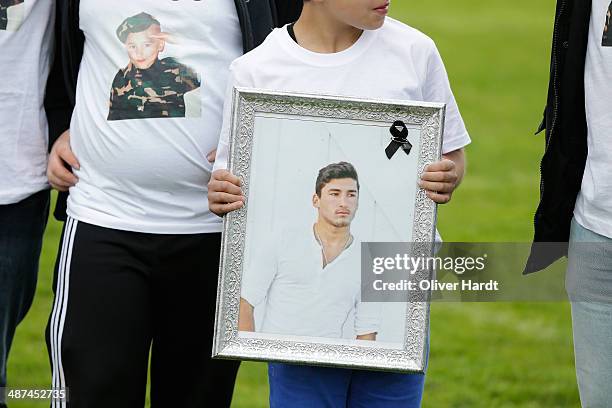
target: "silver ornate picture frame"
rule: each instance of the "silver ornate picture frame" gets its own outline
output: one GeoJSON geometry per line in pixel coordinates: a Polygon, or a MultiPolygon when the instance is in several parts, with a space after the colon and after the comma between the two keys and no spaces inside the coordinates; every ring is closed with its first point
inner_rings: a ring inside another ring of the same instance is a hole
{"type": "MultiPolygon", "coordinates": [[[[306,197],[301,191],[314,185],[316,170],[326,163],[354,157],[361,172],[366,175],[362,189],[372,197],[358,207],[365,215],[363,241],[403,241],[415,243],[423,256],[433,256],[436,219],[436,205],[415,182],[426,165],[439,160],[441,155],[445,108],[445,104],[388,100],[372,100],[263,91],[254,89],[236,88],[233,93],[229,170],[241,179],[246,204],[242,209],[228,214],[224,220],[213,352],[215,358],[281,362],[403,372],[424,372],[427,360],[429,324],[429,298],[423,299],[422,295],[407,295],[406,302],[399,305],[378,305],[401,312],[386,324],[397,338],[393,342],[357,340],[346,322],[348,337],[333,338],[263,332],[245,332],[238,329],[242,293],[243,275],[258,259],[268,256],[257,247],[270,240],[275,229],[279,230],[284,222],[307,224],[309,217],[301,214],[307,208],[306,197]],[[394,162],[393,176],[372,181],[386,164],[394,162]],[[384,208],[384,201],[401,201],[402,211],[384,208]],[[313,182],[306,187],[302,186],[302,178],[313,182]],[[361,147],[358,141],[376,140],[361,147]],[[412,167],[404,172],[402,160],[412,167]],[[312,166],[299,165],[308,162],[310,156],[313,160],[312,166]],[[370,221],[376,214],[381,221],[370,221]],[[394,200],[401,194],[403,200],[394,200]]],[[[417,272],[417,279],[432,279],[433,270],[424,269],[417,272]]]]}

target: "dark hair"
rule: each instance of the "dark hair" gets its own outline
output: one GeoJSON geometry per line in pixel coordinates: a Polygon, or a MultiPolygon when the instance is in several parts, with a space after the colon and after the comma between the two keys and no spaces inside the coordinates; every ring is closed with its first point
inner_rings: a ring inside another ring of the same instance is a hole
{"type": "Polygon", "coordinates": [[[357,184],[357,191],[360,188],[357,171],[353,165],[347,162],[340,162],[331,164],[319,170],[318,176],[316,180],[315,191],[318,197],[321,197],[321,191],[325,185],[329,183],[331,180],[336,179],[349,178],[355,180],[357,184]]]}
{"type": "Polygon", "coordinates": [[[117,29],[116,32],[118,38],[121,42],[125,44],[130,33],[136,33],[141,32],[146,30],[153,25],[161,26],[160,22],[151,15],[147,13],[143,12],[125,19],[117,29]]]}

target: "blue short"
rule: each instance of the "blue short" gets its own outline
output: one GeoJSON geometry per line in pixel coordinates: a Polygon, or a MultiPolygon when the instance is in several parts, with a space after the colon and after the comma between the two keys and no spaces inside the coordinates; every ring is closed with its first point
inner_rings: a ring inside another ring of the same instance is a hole
{"type": "Polygon", "coordinates": [[[268,371],[270,387],[270,408],[408,408],[420,408],[426,374],[404,374],[333,368],[294,365],[277,363],[269,363],[268,371]]]}

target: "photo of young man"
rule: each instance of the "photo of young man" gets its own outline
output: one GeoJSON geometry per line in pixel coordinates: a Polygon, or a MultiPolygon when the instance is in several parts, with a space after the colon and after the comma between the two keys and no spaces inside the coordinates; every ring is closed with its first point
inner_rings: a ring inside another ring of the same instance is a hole
{"type": "Polygon", "coordinates": [[[9,21],[8,12],[10,7],[18,5],[24,3],[24,0],[0,0],[0,30],[7,30],[8,25],[9,21]]]}
{"type": "Polygon", "coordinates": [[[239,322],[240,331],[332,338],[342,338],[344,333],[354,333],[353,338],[360,340],[376,340],[380,319],[376,305],[361,302],[360,245],[351,232],[351,224],[357,214],[360,188],[357,171],[352,164],[340,161],[319,170],[311,203],[317,212],[317,219],[310,231],[293,231],[282,234],[279,244],[264,256],[258,256],[251,267],[246,269],[243,278],[239,322]],[[260,328],[255,326],[254,307],[265,305],[265,314],[260,328]],[[302,234],[306,239],[295,239],[302,234]]]}
{"type": "Polygon", "coordinates": [[[160,22],[149,14],[143,12],[126,19],[116,30],[117,37],[125,45],[130,61],[126,67],[119,70],[113,81],[110,99],[110,106],[108,120],[136,119],[174,117],[186,117],[186,111],[184,94],[200,87],[200,80],[196,72],[171,57],[159,60],[159,54],[164,51],[169,34],[162,32],[160,22]]]}

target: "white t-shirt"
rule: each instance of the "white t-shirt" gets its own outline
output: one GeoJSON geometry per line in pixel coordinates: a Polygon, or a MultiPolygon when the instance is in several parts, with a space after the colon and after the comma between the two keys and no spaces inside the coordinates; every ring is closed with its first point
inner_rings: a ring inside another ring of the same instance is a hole
{"type": "MultiPolygon", "coordinates": [[[[298,45],[290,36],[286,27],[274,30],[261,46],[234,61],[231,66],[232,82],[234,86],[300,93],[311,93],[377,99],[396,99],[447,103],[443,148],[443,154],[462,148],[471,142],[452,93],[444,65],[433,41],[421,32],[391,18],[387,18],[383,26],[378,30],[364,31],[360,38],[349,48],[339,53],[325,54],[312,52],[298,45]]],[[[214,169],[227,168],[229,138],[231,87],[227,94],[223,128],[214,169]]]]}
{"type": "Polygon", "coordinates": [[[149,233],[190,234],[221,231],[221,220],[208,210],[207,185],[213,165],[205,157],[216,148],[221,127],[223,103],[230,62],[242,53],[242,40],[239,22],[234,2],[230,0],[198,1],[103,0],[80,0],[80,25],[86,40],[77,86],[76,105],[71,124],[71,145],[82,167],[75,172],[80,181],[69,191],[68,214],[78,220],[109,228],[149,233]]]}
{"type": "Polygon", "coordinates": [[[39,191],[48,188],[46,173],[48,138],[47,121],[43,106],[46,84],[52,57],[54,0],[11,0],[2,2],[0,6],[0,69],[3,79],[0,89],[0,175],[0,205],[16,203],[39,191]]]}
{"type": "Polygon", "coordinates": [[[356,240],[323,269],[322,248],[311,230],[285,232],[275,245],[258,250],[252,261],[245,267],[241,289],[241,296],[251,305],[257,307],[265,301],[264,314],[261,327],[256,327],[256,331],[261,333],[332,338],[342,338],[345,332],[361,335],[379,332],[380,325],[380,308],[378,304],[361,302],[361,260],[360,243],[356,240]]]}
{"type": "Polygon", "coordinates": [[[612,20],[610,16],[612,12],[612,5],[609,0],[593,0],[585,72],[585,100],[588,131],[588,156],[580,192],[577,201],[574,213],[577,221],[584,227],[597,233],[612,238],[612,106],[610,96],[612,92],[612,20]]]}

